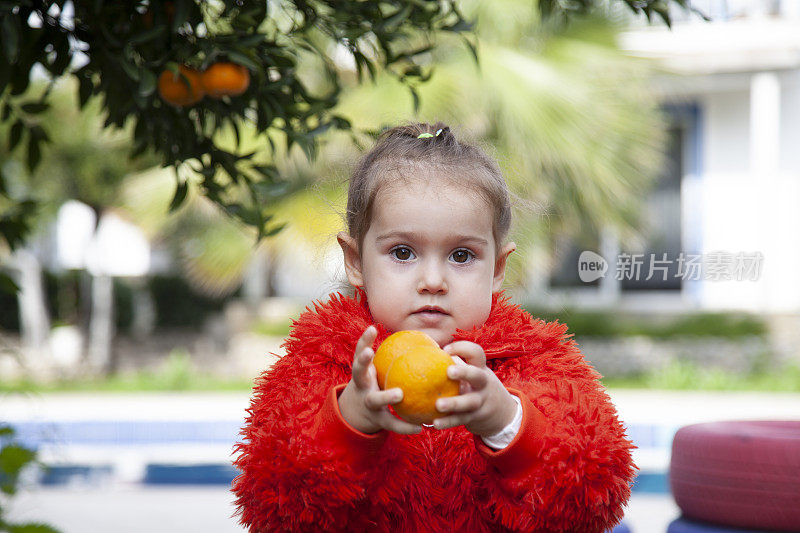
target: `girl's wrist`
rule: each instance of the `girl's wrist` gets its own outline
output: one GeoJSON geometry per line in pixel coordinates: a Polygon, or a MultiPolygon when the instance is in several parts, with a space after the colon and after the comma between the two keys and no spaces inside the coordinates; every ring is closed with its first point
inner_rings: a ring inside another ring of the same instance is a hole
{"type": "Polygon", "coordinates": [[[498,427],[494,427],[481,436],[488,437],[494,436],[501,432],[510,424],[514,421],[518,406],[517,402],[511,394],[504,388],[505,395],[503,403],[502,416],[497,417],[498,423],[498,427]]]}
{"type": "Polygon", "coordinates": [[[371,423],[363,416],[359,412],[356,395],[352,392],[351,381],[342,392],[338,399],[339,410],[343,420],[353,428],[365,434],[377,433],[381,428],[371,423]]]}

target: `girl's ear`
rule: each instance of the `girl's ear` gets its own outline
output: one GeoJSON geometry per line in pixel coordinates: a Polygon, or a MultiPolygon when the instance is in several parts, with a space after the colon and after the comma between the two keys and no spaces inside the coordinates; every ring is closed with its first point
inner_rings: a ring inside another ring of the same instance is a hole
{"type": "Polygon", "coordinates": [[[363,287],[364,283],[363,279],[362,266],[358,246],[354,238],[346,232],[338,232],[337,239],[343,251],[345,268],[348,280],[353,287],[363,287]]]}
{"type": "Polygon", "coordinates": [[[516,244],[513,242],[509,242],[501,248],[496,258],[494,272],[492,288],[492,292],[499,292],[505,277],[505,270],[508,256],[514,251],[516,250],[516,244]]]}

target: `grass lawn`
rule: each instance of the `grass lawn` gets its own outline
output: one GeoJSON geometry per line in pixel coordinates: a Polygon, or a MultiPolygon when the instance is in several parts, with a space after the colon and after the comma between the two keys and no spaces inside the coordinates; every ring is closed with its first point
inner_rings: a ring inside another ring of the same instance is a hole
{"type": "MultiPolygon", "coordinates": [[[[251,379],[227,379],[194,371],[186,365],[172,364],[160,373],[146,372],[112,376],[104,379],[77,379],[56,381],[48,383],[36,383],[29,381],[0,381],[0,392],[128,392],[185,391],[236,391],[247,392],[251,390],[255,376],[251,379]]],[[[666,368],[643,375],[626,377],[604,377],[602,381],[607,388],[627,388],[661,390],[763,391],[768,392],[800,392],[800,364],[788,365],[778,370],[743,375],[716,369],[705,369],[689,363],[676,362],[666,368]]]]}

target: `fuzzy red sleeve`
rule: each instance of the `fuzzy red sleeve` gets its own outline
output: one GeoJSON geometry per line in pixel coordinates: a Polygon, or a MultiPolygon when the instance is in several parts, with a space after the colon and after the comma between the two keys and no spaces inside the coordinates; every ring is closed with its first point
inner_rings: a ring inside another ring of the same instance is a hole
{"type": "Polygon", "coordinates": [[[490,447],[477,435],[472,436],[478,452],[490,465],[505,476],[518,477],[524,474],[526,469],[531,468],[536,465],[541,455],[542,436],[547,422],[543,414],[534,406],[523,392],[513,388],[508,388],[509,392],[519,398],[523,412],[521,425],[515,437],[504,449],[496,450],[490,447]]]}
{"type": "Polygon", "coordinates": [[[488,447],[479,439],[475,439],[477,449],[494,475],[488,475],[487,520],[515,531],[559,531],[606,532],[621,520],[628,499],[635,469],[631,456],[632,443],[628,440],[614,408],[597,379],[598,375],[583,360],[573,342],[569,340],[553,355],[570,369],[560,374],[544,372],[538,376],[533,371],[526,379],[521,376],[509,377],[505,385],[520,398],[523,408],[523,422],[516,437],[506,448],[496,451],[488,447]]]}
{"type": "Polygon", "coordinates": [[[352,521],[353,508],[367,495],[365,466],[371,454],[377,453],[385,439],[385,431],[370,435],[359,432],[345,423],[338,410],[338,396],[347,378],[329,370],[327,375],[317,373],[320,369],[304,367],[297,359],[293,366],[284,358],[258,380],[243,432],[244,440],[235,447],[239,454],[234,464],[241,472],[232,485],[240,520],[251,532],[282,531],[330,530],[352,521]]]}
{"type": "Polygon", "coordinates": [[[363,470],[374,463],[374,458],[381,448],[387,437],[388,432],[384,430],[371,434],[364,433],[356,429],[346,422],[339,409],[338,399],[347,384],[334,386],[327,395],[322,407],[315,418],[313,431],[318,439],[328,442],[331,447],[336,447],[338,456],[363,470]]]}

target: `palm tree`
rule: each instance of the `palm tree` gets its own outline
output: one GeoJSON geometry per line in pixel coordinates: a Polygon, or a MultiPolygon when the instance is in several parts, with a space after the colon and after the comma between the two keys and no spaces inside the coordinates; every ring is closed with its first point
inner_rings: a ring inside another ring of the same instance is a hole
{"type": "MultiPolygon", "coordinates": [[[[661,164],[663,122],[654,100],[644,87],[651,67],[643,61],[625,56],[615,45],[618,30],[608,21],[598,17],[555,32],[537,22],[534,4],[510,0],[501,5],[472,2],[463,7],[466,14],[477,17],[478,67],[463,46],[440,46],[434,53],[435,72],[430,81],[418,89],[422,103],[418,118],[429,121],[439,119],[453,125],[494,152],[513,191],[519,198],[514,239],[530,245],[541,258],[557,236],[597,232],[599,228],[612,227],[624,240],[638,236],[639,202],[661,164]]],[[[389,77],[379,79],[376,87],[358,87],[348,93],[340,108],[344,115],[352,118],[355,125],[375,128],[405,115],[412,98],[389,77]]],[[[512,257],[513,283],[521,284],[527,276],[529,257],[515,253],[512,257]]]]}
{"type": "MultiPolygon", "coordinates": [[[[551,245],[559,236],[597,233],[599,228],[611,228],[624,239],[638,236],[640,199],[661,165],[662,119],[645,85],[651,68],[646,62],[624,55],[615,44],[619,28],[599,16],[558,29],[541,25],[535,5],[519,0],[506,0],[489,4],[472,0],[461,5],[467,18],[477,18],[477,66],[469,49],[457,38],[441,42],[425,60],[436,67],[431,79],[417,88],[422,103],[416,119],[426,121],[443,120],[489,149],[498,160],[517,201],[516,223],[512,237],[530,252],[512,255],[509,283],[523,286],[531,268],[548,270],[548,264],[532,266],[531,255],[552,262],[551,245]]],[[[178,235],[183,247],[182,262],[196,286],[216,294],[233,291],[245,276],[254,257],[276,257],[299,241],[314,247],[335,246],[334,233],[342,228],[347,173],[361,152],[346,132],[327,133],[317,159],[311,163],[280,145],[273,160],[291,182],[314,183],[275,207],[276,219],[292,222],[282,233],[254,248],[251,233],[229,221],[197,198],[194,202],[194,224],[180,223],[193,236],[166,229],[164,235],[178,235]]],[[[360,130],[375,130],[411,118],[412,96],[393,76],[378,73],[373,84],[351,84],[337,109],[360,130]]],[[[312,87],[316,82],[314,65],[306,65],[306,78],[312,87]]],[[[169,190],[162,190],[162,208],[169,200],[169,190]]],[[[345,61],[338,68],[351,69],[345,61]]],[[[367,146],[369,138],[357,139],[367,146]]]]}

